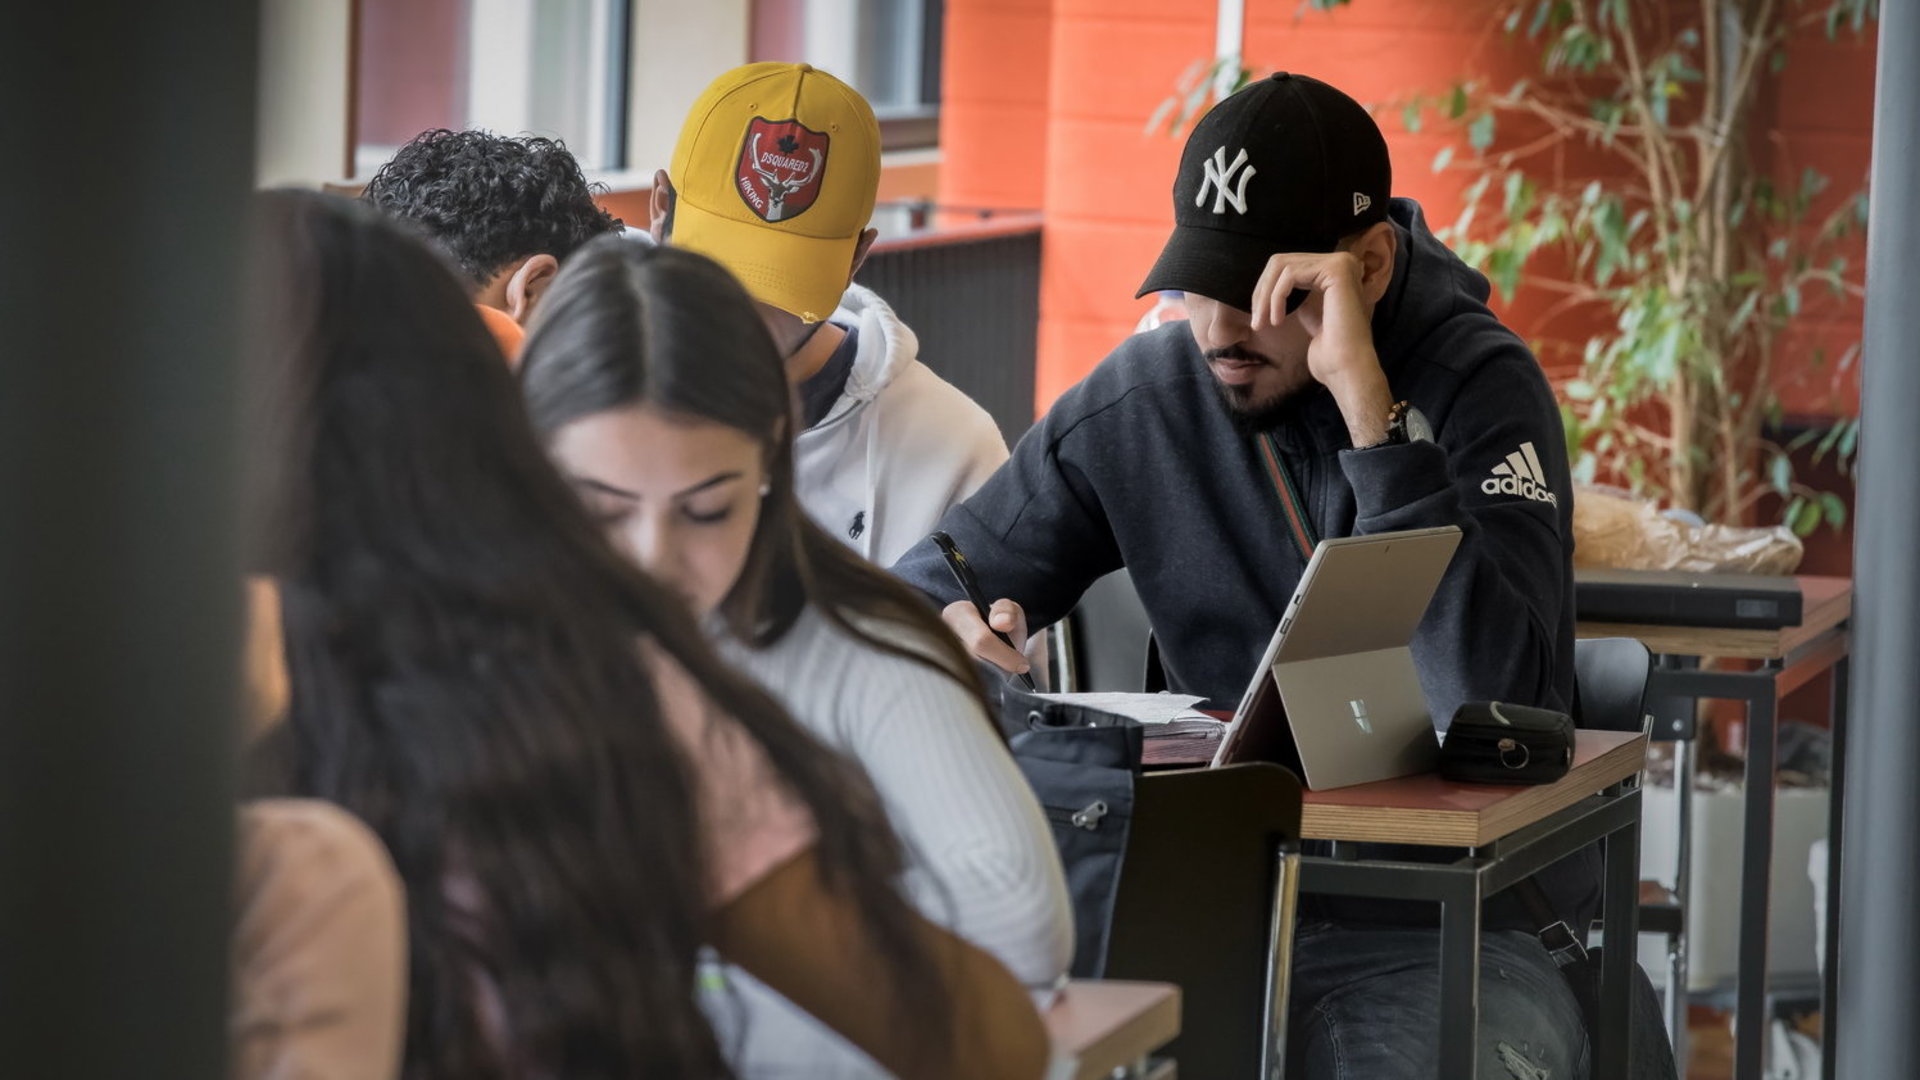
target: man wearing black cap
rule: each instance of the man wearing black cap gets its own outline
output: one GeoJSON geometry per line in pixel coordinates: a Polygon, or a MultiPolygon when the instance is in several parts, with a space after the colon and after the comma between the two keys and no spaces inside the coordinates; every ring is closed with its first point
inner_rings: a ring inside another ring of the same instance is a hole
{"type": "MultiPolygon", "coordinates": [[[[1223,100],[1193,130],[1173,186],[1176,228],[1139,292],[1181,290],[1191,318],[1128,339],[1053,406],[998,473],[942,521],[992,597],[991,624],[1021,646],[1027,631],[1063,618],[1097,577],[1126,566],[1153,625],[1170,687],[1232,707],[1256,667],[1317,539],[1455,524],[1464,538],[1413,644],[1422,684],[1440,724],[1464,701],[1496,700],[1567,709],[1572,701],[1571,486],[1563,428],[1552,392],[1528,348],[1487,309],[1488,283],[1434,237],[1415,202],[1391,198],[1387,146],[1369,114],[1345,94],[1315,79],[1278,73],[1223,100]]],[[[1432,906],[1344,903],[1303,924],[1298,945],[1290,1045],[1310,1077],[1430,1078],[1437,1035],[1437,958],[1432,906]]],[[[1487,906],[1479,1061],[1482,1077],[1582,1077],[1588,1053],[1577,1005],[1517,901],[1497,898],[1487,906]]],[[[1026,659],[1000,642],[956,588],[935,547],[920,544],[895,571],[947,606],[946,620],[982,659],[1018,672],[1026,659]]],[[[1590,850],[1538,875],[1557,915],[1585,927],[1597,897],[1598,855],[1590,850]]]]}

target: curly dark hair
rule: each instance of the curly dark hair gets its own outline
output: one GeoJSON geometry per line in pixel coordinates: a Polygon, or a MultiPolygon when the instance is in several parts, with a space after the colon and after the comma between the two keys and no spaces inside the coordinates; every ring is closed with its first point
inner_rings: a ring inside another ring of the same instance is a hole
{"type": "Polygon", "coordinates": [[[456,261],[461,272],[476,285],[484,285],[508,263],[544,252],[561,260],[590,239],[621,229],[622,222],[597,206],[593,198],[605,185],[588,184],[574,155],[558,140],[535,136],[509,137],[486,131],[437,129],[423,132],[405,145],[371,178],[361,197],[392,216],[423,231],[456,261]]]}
{"type": "Polygon", "coordinates": [[[690,613],[614,551],[543,454],[508,370],[457,282],[425,247],[367,208],[316,193],[271,192],[258,198],[254,285],[260,342],[249,354],[249,565],[281,583],[293,701],[275,755],[282,792],[330,800],[357,814],[380,834],[407,886],[411,983],[404,1080],[712,1078],[731,1074],[695,995],[697,948],[713,931],[691,762],[660,707],[643,643],[690,676],[713,705],[762,749],[784,787],[813,815],[822,877],[861,917],[904,1022],[925,1027],[935,1050],[951,1038],[952,1007],[897,884],[903,854],[870,783],[850,762],[816,744],[764,691],[719,663],[690,613]]]}

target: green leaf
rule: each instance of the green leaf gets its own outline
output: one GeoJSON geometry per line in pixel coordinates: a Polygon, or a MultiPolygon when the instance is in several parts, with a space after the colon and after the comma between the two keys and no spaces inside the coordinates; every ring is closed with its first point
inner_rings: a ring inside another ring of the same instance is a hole
{"type": "Polygon", "coordinates": [[[1775,454],[1770,461],[1769,470],[1770,482],[1773,489],[1781,495],[1788,495],[1791,491],[1794,471],[1790,460],[1785,454],[1775,454]]]}
{"type": "Polygon", "coordinates": [[[1770,54],[1768,62],[1770,75],[1777,76],[1783,72],[1787,63],[1787,54],[1784,47],[1777,48],[1770,54]]]}
{"type": "Polygon", "coordinates": [[[1401,117],[1404,129],[1410,133],[1418,133],[1421,129],[1422,110],[1420,101],[1416,100],[1407,104],[1402,110],[1401,117]]]}
{"type": "Polygon", "coordinates": [[[1503,210],[1507,217],[1513,218],[1523,217],[1530,202],[1529,184],[1523,174],[1517,171],[1508,174],[1503,185],[1503,210]]]}
{"type": "Polygon", "coordinates": [[[1541,0],[1536,8],[1534,16],[1527,30],[1527,35],[1531,38],[1536,38],[1545,27],[1555,6],[1554,0],[1541,0]]]}
{"type": "Polygon", "coordinates": [[[1450,120],[1460,120],[1468,110],[1469,102],[1468,92],[1464,83],[1456,83],[1451,90],[1447,105],[1447,115],[1450,120]]]}
{"type": "Polygon", "coordinates": [[[1590,485],[1596,482],[1599,462],[1593,454],[1580,454],[1573,472],[1573,479],[1579,484],[1590,485]]]}
{"type": "Polygon", "coordinates": [[[1454,155],[1454,147],[1446,146],[1436,153],[1432,163],[1432,171],[1436,173],[1441,172],[1452,162],[1454,155]]]}
{"type": "Polygon", "coordinates": [[[1827,523],[1836,530],[1844,529],[1848,516],[1848,509],[1846,503],[1838,494],[1831,492],[1821,493],[1819,501],[1827,523]]]}
{"type": "Polygon", "coordinates": [[[1814,503],[1804,500],[1795,500],[1790,520],[1791,527],[1795,534],[1803,538],[1809,536],[1818,529],[1822,519],[1821,508],[1814,503]]]}
{"type": "Polygon", "coordinates": [[[1746,326],[1756,311],[1762,294],[1758,289],[1748,292],[1729,320],[1729,330],[1731,334],[1738,335],[1746,326]]]}
{"type": "Polygon", "coordinates": [[[1484,152],[1492,145],[1495,135],[1495,120],[1493,113],[1483,113],[1469,125],[1468,135],[1470,144],[1475,151],[1484,152]]]}

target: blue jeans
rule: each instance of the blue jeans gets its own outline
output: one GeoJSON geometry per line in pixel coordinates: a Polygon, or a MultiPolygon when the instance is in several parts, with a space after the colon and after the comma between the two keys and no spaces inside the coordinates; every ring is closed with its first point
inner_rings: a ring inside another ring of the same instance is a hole
{"type": "MultiPolygon", "coordinates": [[[[1317,921],[1302,923],[1297,931],[1288,1034],[1289,1080],[1436,1080],[1439,985],[1437,929],[1360,927],[1317,921]]],[[[1590,1053],[1578,1002],[1537,938],[1521,931],[1488,931],[1483,936],[1477,1080],[1585,1080],[1590,1053]]]]}

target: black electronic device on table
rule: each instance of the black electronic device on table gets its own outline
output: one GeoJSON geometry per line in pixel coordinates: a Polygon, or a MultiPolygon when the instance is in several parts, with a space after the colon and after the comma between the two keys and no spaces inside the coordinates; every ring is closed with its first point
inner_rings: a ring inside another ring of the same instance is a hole
{"type": "Polygon", "coordinates": [[[1803,617],[1803,594],[1795,577],[1729,573],[1604,569],[1575,570],[1575,595],[1577,618],[1581,621],[1742,629],[1774,630],[1799,625],[1803,617]]]}

